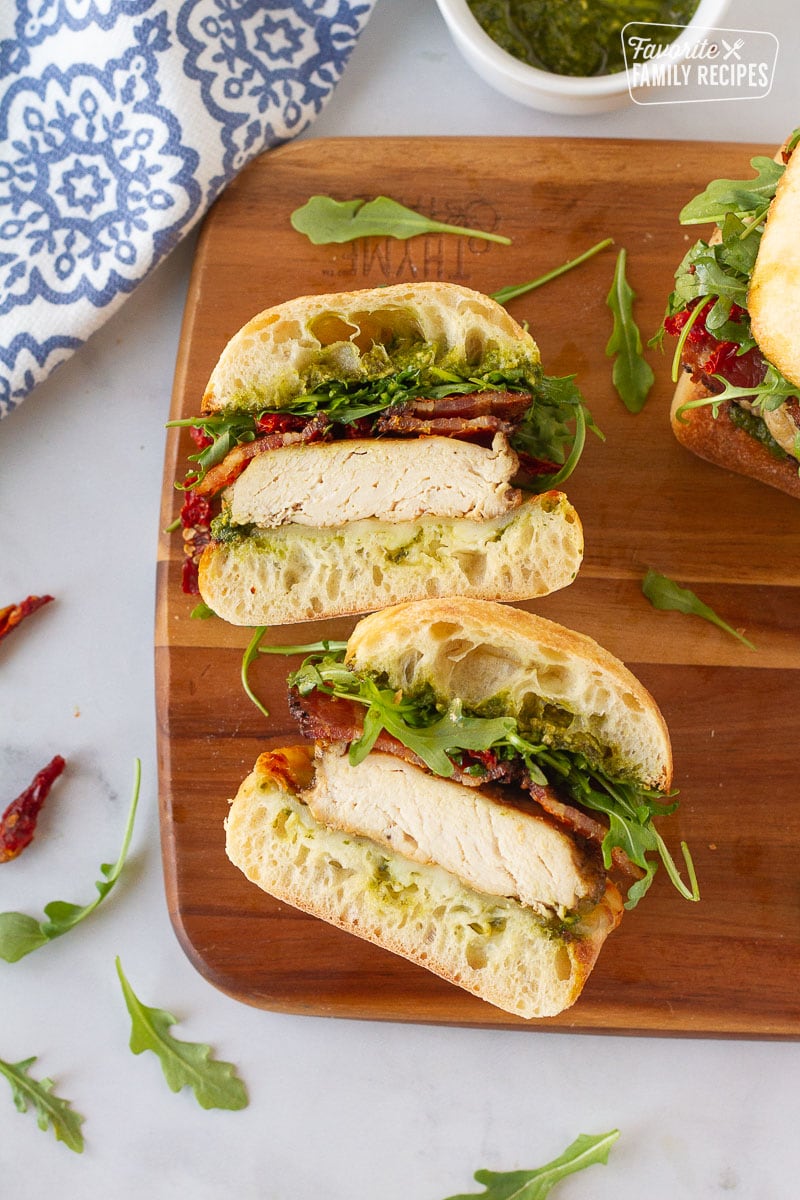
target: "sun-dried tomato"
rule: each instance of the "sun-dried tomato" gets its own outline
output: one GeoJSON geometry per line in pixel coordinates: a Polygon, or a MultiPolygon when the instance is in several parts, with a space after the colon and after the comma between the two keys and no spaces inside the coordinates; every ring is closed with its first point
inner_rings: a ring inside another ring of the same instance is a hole
{"type": "Polygon", "coordinates": [[[192,528],[199,524],[206,525],[210,524],[212,513],[210,501],[206,497],[197,495],[194,491],[189,490],[186,494],[180,513],[182,528],[192,528]]]}
{"type": "Polygon", "coordinates": [[[50,602],[54,599],[51,595],[39,596],[32,595],[17,604],[6,606],[0,610],[0,641],[9,634],[21,621],[46,603],[50,602]]]}
{"type": "Polygon", "coordinates": [[[32,782],[7,808],[0,819],[0,863],[7,862],[17,857],[30,843],[33,839],[39,814],[55,780],[62,772],[66,764],[63,757],[56,755],[47,766],[37,773],[32,782]]]}
{"type": "Polygon", "coordinates": [[[181,589],[184,594],[191,595],[199,595],[199,571],[198,564],[192,559],[187,557],[183,560],[181,571],[181,589]]]}
{"type": "Polygon", "coordinates": [[[199,449],[204,449],[212,444],[213,438],[204,431],[201,427],[195,426],[191,426],[189,429],[190,436],[199,449]]]}
{"type": "Polygon", "coordinates": [[[267,435],[271,433],[292,431],[301,429],[308,423],[308,418],[277,412],[265,412],[258,417],[256,424],[259,433],[267,435]]]}
{"type": "Polygon", "coordinates": [[[204,548],[211,541],[210,526],[212,515],[212,505],[209,499],[190,490],[186,494],[180,513],[180,517],[183,533],[185,559],[182,567],[181,586],[184,593],[192,595],[199,594],[198,577],[198,565],[204,548]]]}

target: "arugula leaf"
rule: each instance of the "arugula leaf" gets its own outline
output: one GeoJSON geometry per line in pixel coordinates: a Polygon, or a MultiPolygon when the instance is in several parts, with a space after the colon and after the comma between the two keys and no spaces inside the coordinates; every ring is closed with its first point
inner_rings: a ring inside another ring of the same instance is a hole
{"type": "MultiPolygon", "coordinates": [[[[742,352],[754,346],[746,306],[749,281],[758,250],[768,209],[785,168],[771,159],[759,157],[750,161],[757,173],[754,180],[740,182],[723,179],[713,180],[705,190],[686,205],[679,216],[682,224],[716,222],[722,239],[711,242],[700,240],[685,255],[675,274],[675,288],[667,303],[666,317],[675,315],[696,300],[714,299],[714,310],[708,314],[707,327],[720,340],[730,340],[740,344],[742,352]],[[733,303],[746,311],[744,317],[734,322],[728,321],[733,303]]],[[[663,325],[650,341],[649,345],[660,345],[665,332],[663,325]]]]}
{"type": "Polygon", "coordinates": [[[357,698],[368,706],[362,737],[350,745],[349,756],[351,764],[355,766],[365,759],[382,729],[396,737],[417,754],[433,773],[448,778],[454,773],[454,764],[447,752],[452,749],[485,751],[514,731],[515,723],[512,718],[479,718],[463,716],[460,704],[453,704],[442,717],[430,724],[415,725],[406,718],[415,716],[415,702],[397,699],[395,690],[378,688],[372,680],[366,679],[363,684],[365,693],[357,698]]]}
{"type": "Polygon", "coordinates": [[[608,815],[611,828],[602,843],[605,866],[610,867],[613,847],[620,846],[645,873],[645,879],[629,889],[625,908],[633,908],[651,883],[656,866],[646,855],[657,852],[673,884],[684,898],[695,901],[700,898],[689,848],[681,844],[690,884],[684,884],[665,844],[652,826],[652,817],[672,813],[676,806],[660,793],[623,780],[609,778],[599,767],[590,765],[583,753],[534,742],[521,733],[514,717],[477,717],[465,712],[460,704],[452,703],[443,713],[431,695],[405,696],[400,692],[380,687],[372,678],[355,674],[342,663],[343,651],[311,654],[287,680],[304,696],[315,689],[359,703],[365,710],[361,736],[350,745],[350,762],[356,766],[369,752],[383,728],[416,753],[434,773],[446,777],[453,775],[455,758],[463,751],[493,751],[501,761],[521,757],[532,779],[543,786],[552,783],[579,804],[608,815]]]}
{"type": "Polygon", "coordinates": [[[511,244],[511,239],[497,234],[445,223],[427,217],[386,196],[379,196],[367,202],[361,199],[338,201],[326,195],[314,195],[302,206],[291,213],[290,220],[293,228],[304,235],[315,245],[347,242],[362,237],[387,236],[402,240],[428,233],[450,233],[487,240],[507,245],[511,244]]]}
{"type": "Polygon", "coordinates": [[[93,912],[112,889],[121,874],[127,855],[133,830],[139,796],[141,772],[141,760],[135,759],[133,790],[121,849],[115,864],[104,863],[99,867],[104,879],[95,883],[98,895],[94,900],[83,906],[61,901],[53,901],[45,906],[44,911],[47,920],[40,922],[31,916],[18,912],[8,912],[0,914],[0,957],[8,962],[15,962],[54,939],[67,932],[93,912]]]}
{"type": "Polygon", "coordinates": [[[701,406],[701,404],[711,405],[716,410],[721,403],[730,399],[734,400],[743,397],[749,397],[754,407],[762,411],[771,411],[777,408],[789,397],[797,395],[798,389],[796,385],[788,381],[772,364],[768,364],[764,380],[759,385],[744,387],[735,387],[721,376],[714,376],[723,386],[723,391],[694,401],[688,401],[679,408],[676,415],[680,418],[684,410],[701,406]]]}
{"type": "Polygon", "coordinates": [[[625,278],[626,252],[623,247],[618,254],[613,282],[606,301],[613,315],[613,330],[606,347],[606,356],[615,356],[612,372],[612,379],[618,394],[628,410],[633,413],[641,412],[654,382],[654,373],[644,358],[641,336],[633,316],[633,301],[636,295],[625,278]]]}
{"type": "Polygon", "coordinates": [[[257,627],[250,642],[243,655],[241,667],[241,682],[246,695],[265,717],[269,718],[269,712],[256,695],[249,681],[249,667],[259,654],[271,654],[288,656],[298,654],[310,654],[316,651],[326,653],[342,654],[347,646],[347,641],[333,641],[326,639],[315,643],[281,646],[265,646],[261,644],[269,626],[257,627]]]}
{"type": "Polygon", "coordinates": [[[37,1060],[34,1056],[16,1063],[10,1063],[0,1059],[0,1071],[9,1081],[15,1106],[20,1113],[26,1113],[31,1103],[37,1114],[37,1121],[39,1128],[46,1131],[51,1125],[57,1140],[64,1142],[68,1148],[77,1153],[83,1153],[84,1143],[81,1126],[85,1118],[71,1108],[71,1102],[58,1097],[53,1092],[54,1083],[52,1079],[35,1080],[30,1074],[30,1068],[37,1060]]]}
{"type": "Polygon", "coordinates": [[[769,157],[757,156],[749,160],[756,174],[754,179],[742,181],[716,179],[709,183],[702,193],[695,197],[680,211],[680,224],[693,224],[716,222],[721,224],[727,214],[732,212],[739,216],[758,213],[765,215],[771,201],[774,197],[777,185],[786,168],[769,157]]]}
{"type": "Polygon", "coordinates": [[[613,243],[613,238],[606,238],[575,258],[530,282],[518,285],[510,285],[491,294],[492,298],[503,306],[512,300],[547,283],[586,261],[613,243]]]}
{"type": "Polygon", "coordinates": [[[257,415],[236,410],[224,413],[171,420],[166,423],[166,428],[200,428],[211,440],[209,445],[188,456],[188,461],[195,465],[190,478],[182,483],[175,482],[176,489],[186,491],[201,482],[210,468],[218,464],[238,444],[255,440],[257,433],[257,415]]]}
{"type": "Polygon", "coordinates": [[[646,573],[642,583],[642,592],[654,607],[660,610],[670,610],[698,616],[712,623],[741,642],[751,650],[756,650],[755,645],[723,620],[691,590],[682,587],[669,578],[651,569],[646,573]]]}
{"type": "Polygon", "coordinates": [[[233,1064],[210,1058],[210,1048],[207,1044],[185,1042],[174,1038],[168,1030],[178,1019],[165,1010],[146,1006],[139,1000],[124,974],[119,957],[115,961],[127,1008],[132,1020],[130,1047],[135,1056],[149,1049],[159,1058],[166,1081],[173,1093],[188,1085],[192,1090],[198,1102],[204,1109],[217,1108],[229,1110],[239,1110],[247,1106],[248,1100],[244,1085],[237,1075],[233,1064]]]}
{"type": "Polygon", "coordinates": [[[204,602],[200,601],[192,610],[189,615],[191,619],[205,620],[216,616],[214,610],[204,602]]]}
{"type": "Polygon", "coordinates": [[[610,1149],[619,1137],[619,1130],[613,1130],[599,1135],[579,1135],[561,1155],[542,1167],[531,1170],[519,1170],[510,1172],[476,1171],[474,1179],[485,1187],[485,1192],[464,1194],[448,1198],[448,1200],[545,1200],[554,1186],[564,1178],[594,1164],[607,1164],[610,1149]]]}
{"type": "Polygon", "coordinates": [[[587,426],[602,441],[605,437],[596,425],[572,376],[554,377],[543,375],[536,389],[534,401],[510,439],[513,448],[540,462],[554,462],[562,465],[556,473],[535,477],[535,489],[540,492],[559,486],[571,475],[582,453],[587,426]],[[569,423],[575,421],[574,432],[570,430],[569,423]]]}

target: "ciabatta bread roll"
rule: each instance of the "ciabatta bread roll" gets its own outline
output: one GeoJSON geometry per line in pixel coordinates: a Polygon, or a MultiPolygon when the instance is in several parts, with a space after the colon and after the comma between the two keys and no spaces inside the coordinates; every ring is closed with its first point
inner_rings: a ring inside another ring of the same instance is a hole
{"type": "MultiPolygon", "coordinates": [[[[496,1006],[526,1019],[555,1015],[571,1005],[580,994],[608,934],[617,926],[623,912],[618,890],[609,884],[599,902],[567,929],[550,928],[535,912],[512,898],[484,895],[435,863],[418,863],[389,852],[375,841],[318,823],[311,813],[298,777],[307,778],[305,768],[313,762],[310,749],[297,746],[262,754],[233,801],[226,823],[227,853],[250,881],[284,902],[399,955],[496,1006]]],[[[355,776],[363,768],[350,768],[355,776]]]]}
{"type": "Polygon", "coordinates": [[[551,380],[543,374],[535,341],[496,301],[464,287],[442,283],[419,283],[300,298],[260,313],[231,339],[208,382],[200,416],[176,423],[189,427],[197,444],[185,482],[184,533],[188,554],[184,589],[197,590],[215,613],[234,624],[276,624],[364,611],[408,599],[450,593],[507,600],[534,598],[571,583],[584,554],[581,523],[559,487],[579,456],[587,418],[582,399],[570,379],[551,380]]]}
{"type": "Polygon", "coordinates": [[[496,603],[453,599],[412,602],[378,611],[357,624],[344,652],[315,651],[290,677],[290,709],[312,745],[263,754],[232,803],[227,825],[227,854],[248,878],[270,894],[416,962],[503,1009],[526,1018],[556,1015],[578,998],[605,939],[622,917],[623,900],[633,908],[651,883],[659,856],[682,895],[698,899],[691,860],[684,849],[691,884],[686,887],[651,817],[675,808],[667,799],[672,777],[672,754],[665,722],[652,697],[621,662],[589,638],[528,613],[496,603]]]}
{"type": "Polygon", "coordinates": [[[699,457],[742,475],[749,476],[796,497],[800,497],[800,319],[800,252],[796,236],[800,214],[800,157],[794,153],[794,134],[774,159],[753,158],[757,179],[738,182],[718,180],[682,210],[681,219],[686,225],[712,219],[717,224],[708,241],[697,242],[676,272],[676,289],[670,299],[664,323],[666,331],[682,338],[681,371],[669,416],[676,438],[699,457]]]}

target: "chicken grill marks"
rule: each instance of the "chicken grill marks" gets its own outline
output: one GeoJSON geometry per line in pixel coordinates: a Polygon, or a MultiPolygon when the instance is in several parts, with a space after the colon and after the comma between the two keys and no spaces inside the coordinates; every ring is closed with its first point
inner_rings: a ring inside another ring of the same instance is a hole
{"type": "MultiPolygon", "coordinates": [[[[466,786],[475,788],[494,783],[509,785],[525,792],[556,822],[581,839],[599,847],[608,831],[608,827],[585,811],[559,799],[551,788],[534,783],[520,760],[500,760],[491,752],[465,752],[462,763],[454,761],[452,780],[466,786]]],[[[353,743],[363,733],[363,706],[356,702],[315,691],[302,696],[296,688],[290,688],[288,698],[289,710],[306,739],[328,743],[353,743]]],[[[378,752],[392,754],[423,770],[429,770],[423,760],[396,738],[382,730],[375,742],[373,749],[378,752]]],[[[640,879],[644,873],[616,846],[612,852],[613,866],[629,879],[640,879]]]]}

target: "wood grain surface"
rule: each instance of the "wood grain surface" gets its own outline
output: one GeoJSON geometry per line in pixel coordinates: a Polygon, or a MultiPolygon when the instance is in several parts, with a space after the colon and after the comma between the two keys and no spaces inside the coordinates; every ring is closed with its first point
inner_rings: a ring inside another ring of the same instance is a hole
{"type": "MultiPolygon", "coordinates": [[[[155,646],[161,825],[167,900],[176,932],[191,961],[214,985],[242,1001],[269,1009],[332,1016],[535,1029],[795,1038],[800,1034],[800,806],[797,795],[798,691],[800,684],[800,503],[778,492],[706,464],[678,446],[669,429],[670,353],[648,352],[658,380],[641,415],[629,415],[613,391],[605,346],[612,326],[606,301],[617,247],[625,247],[643,338],[658,328],[676,265],[701,230],[680,228],[676,214],[711,176],[745,177],[751,154],[772,151],[762,146],[544,139],[364,139],[297,142],[266,154],[247,168],[214,205],[200,236],[178,355],[171,415],[197,413],[205,383],[226,341],[255,312],[296,295],[436,277],[489,292],[536,277],[610,235],[616,246],[560,279],[509,304],[513,316],[530,324],[548,374],[575,374],[606,441],[590,437],[580,466],[566,488],[584,523],[587,557],[573,586],[527,607],[593,636],[627,663],[655,695],[672,732],[680,810],[663,828],[673,849],[686,838],[695,858],[703,898],[697,905],[681,900],[661,871],[648,897],[610,938],[579,1002],[558,1018],[529,1024],[499,1011],[405,961],[275,902],[246,881],[225,857],[222,825],[228,802],[262,750],[296,740],[285,702],[285,673],[297,660],[264,656],[252,668],[250,679],[272,714],[267,722],[241,690],[240,665],[251,631],[189,617],[194,603],[180,592],[181,534],[160,536],[155,646]],[[499,231],[513,239],[510,247],[448,235],[314,247],[290,227],[289,214],[315,192],[345,199],[385,194],[446,221],[499,231]],[[649,566],[690,587],[758,647],[754,652],[697,617],[654,611],[641,594],[640,581],[649,566]]],[[[188,435],[171,430],[166,437],[162,530],[177,516],[188,435]]],[[[275,629],[269,638],[282,644],[348,635],[350,619],[275,629]]]]}

